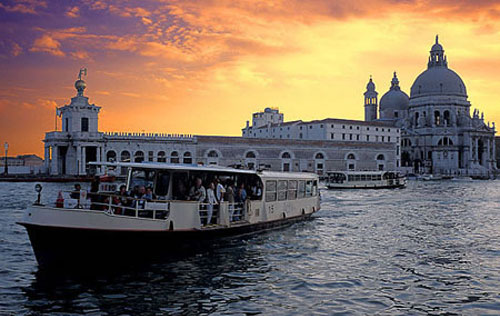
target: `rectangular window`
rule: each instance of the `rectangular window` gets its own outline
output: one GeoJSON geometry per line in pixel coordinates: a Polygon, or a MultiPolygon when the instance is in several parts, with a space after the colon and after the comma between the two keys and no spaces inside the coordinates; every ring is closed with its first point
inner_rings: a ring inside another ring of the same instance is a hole
{"type": "Polygon", "coordinates": [[[280,201],[287,200],[288,186],[288,181],[284,180],[280,180],[278,183],[278,200],[280,201]]]}
{"type": "Polygon", "coordinates": [[[295,200],[297,197],[297,180],[290,180],[288,184],[288,199],[291,200],[295,200]]]}
{"type": "Polygon", "coordinates": [[[360,139],[360,135],[358,135],[360,134],[356,135],[356,140],[359,141],[360,139]]]}
{"type": "Polygon", "coordinates": [[[298,190],[298,198],[303,198],[305,195],[305,189],[306,185],[305,181],[299,181],[298,190]]]}
{"type": "Polygon", "coordinates": [[[313,181],[307,181],[306,184],[306,197],[311,197],[312,195],[313,181]]]}
{"type": "Polygon", "coordinates": [[[351,134],[349,134],[349,139],[352,140],[353,139],[353,135],[351,134]]]}
{"type": "Polygon", "coordinates": [[[382,136],[382,142],[384,142],[384,136],[382,136]]]}
{"type": "Polygon", "coordinates": [[[366,141],[369,141],[370,140],[370,136],[368,134],[366,137],[366,141]]]}
{"type": "Polygon", "coordinates": [[[153,162],[153,158],[154,154],[153,151],[149,151],[148,154],[148,161],[153,162]]]}
{"type": "Polygon", "coordinates": [[[342,139],[345,140],[345,134],[342,134],[342,139]]]}
{"type": "Polygon", "coordinates": [[[84,132],[88,132],[89,130],[89,119],[87,118],[81,118],[81,131],[84,132]]]}
{"type": "Polygon", "coordinates": [[[330,135],[331,139],[334,139],[334,133],[331,133],[330,135]]]}
{"type": "Polygon", "coordinates": [[[277,196],[276,192],[277,186],[277,181],[273,181],[269,180],[267,181],[266,182],[266,192],[265,196],[266,198],[266,202],[269,202],[276,201],[277,196]]]}
{"type": "Polygon", "coordinates": [[[65,126],[64,131],[68,132],[69,130],[69,119],[67,118],[65,118],[65,126]]]}

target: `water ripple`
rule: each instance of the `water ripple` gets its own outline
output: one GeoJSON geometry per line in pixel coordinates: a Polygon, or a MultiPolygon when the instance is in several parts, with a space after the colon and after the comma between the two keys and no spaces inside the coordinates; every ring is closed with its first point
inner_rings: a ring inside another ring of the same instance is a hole
{"type": "MultiPolygon", "coordinates": [[[[218,242],[208,249],[184,257],[138,267],[127,267],[113,271],[106,269],[83,275],[63,275],[38,271],[27,236],[23,228],[14,223],[22,217],[22,210],[34,200],[33,184],[0,182],[0,315],[298,315],[424,315],[500,315],[500,211],[500,188],[495,180],[464,183],[450,182],[410,182],[408,188],[401,190],[322,191],[322,210],[315,215],[314,220],[297,224],[289,228],[244,238],[218,242]]],[[[43,199],[56,194],[59,185],[45,184],[43,199]]],[[[63,184],[69,189],[73,184],[63,184]]]]}

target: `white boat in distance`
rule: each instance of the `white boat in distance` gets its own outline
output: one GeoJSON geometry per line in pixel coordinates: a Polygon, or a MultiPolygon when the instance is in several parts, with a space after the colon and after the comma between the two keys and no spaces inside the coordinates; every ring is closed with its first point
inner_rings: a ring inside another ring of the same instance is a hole
{"type": "Polygon", "coordinates": [[[329,189],[372,189],[395,188],[401,188],[406,186],[406,178],[400,175],[399,173],[390,171],[331,171],[326,173],[325,184],[329,189]]]}
{"type": "Polygon", "coordinates": [[[126,257],[133,258],[167,255],[171,252],[192,248],[220,237],[247,234],[281,227],[307,218],[320,209],[317,174],[302,173],[259,171],[210,166],[202,166],[160,163],[100,163],[107,168],[124,168],[128,170],[125,186],[127,192],[139,187],[151,187],[154,198],[135,198],[129,194],[118,194],[119,183],[101,183],[99,192],[61,192],[53,204],[43,206],[40,202],[41,186],[38,186],[39,197],[37,202],[26,210],[23,219],[18,223],[26,228],[39,266],[48,266],[114,259],[126,257]],[[218,203],[188,199],[188,190],[200,178],[205,187],[216,178],[223,183],[234,184],[234,191],[243,184],[249,196],[244,201],[234,202],[231,197],[218,203]],[[254,189],[251,195],[250,187],[254,189]]]}

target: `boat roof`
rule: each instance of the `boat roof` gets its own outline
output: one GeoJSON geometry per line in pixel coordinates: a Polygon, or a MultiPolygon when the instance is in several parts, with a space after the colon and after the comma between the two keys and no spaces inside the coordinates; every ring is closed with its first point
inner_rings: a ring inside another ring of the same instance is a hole
{"type": "Polygon", "coordinates": [[[142,169],[170,170],[177,171],[188,171],[211,172],[221,173],[242,174],[253,174],[265,178],[277,178],[312,179],[317,177],[317,175],[313,173],[303,172],[287,172],[265,171],[260,171],[244,169],[239,169],[228,167],[209,165],[211,166],[205,166],[190,164],[163,163],[153,162],[144,162],[140,163],[136,162],[90,162],[89,165],[95,165],[113,167],[126,167],[142,169]]]}
{"type": "Polygon", "coordinates": [[[96,165],[114,167],[126,167],[144,169],[176,170],[198,171],[207,172],[237,173],[246,174],[257,174],[257,171],[253,170],[243,169],[239,169],[227,167],[215,166],[203,166],[191,164],[171,163],[144,162],[138,163],[140,162],[90,162],[89,165],[96,165]]]}
{"type": "Polygon", "coordinates": [[[348,175],[381,175],[387,173],[397,173],[397,171],[389,171],[385,170],[387,171],[329,171],[325,173],[329,174],[333,174],[338,173],[348,175]]]}

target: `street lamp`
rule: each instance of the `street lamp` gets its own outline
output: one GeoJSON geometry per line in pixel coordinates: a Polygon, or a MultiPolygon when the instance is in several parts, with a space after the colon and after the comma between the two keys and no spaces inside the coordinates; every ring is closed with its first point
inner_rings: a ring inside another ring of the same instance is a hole
{"type": "Polygon", "coordinates": [[[5,163],[4,174],[7,175],[8,173],[8,148],[9,146],[7,142],[4,143],[5,155],[5,163]]]}

